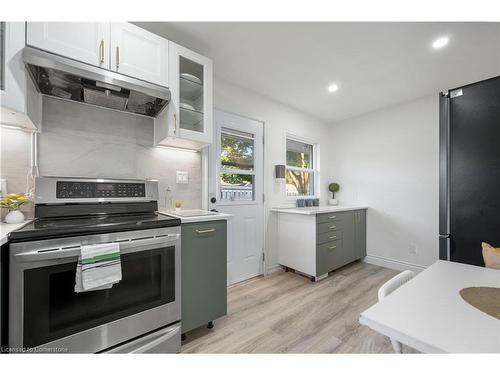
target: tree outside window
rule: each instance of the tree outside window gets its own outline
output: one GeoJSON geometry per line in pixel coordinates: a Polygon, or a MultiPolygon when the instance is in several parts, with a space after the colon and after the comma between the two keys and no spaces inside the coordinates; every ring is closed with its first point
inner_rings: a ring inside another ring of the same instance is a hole
{"type": "Polygon", "coordinates": [[[291,197],[298,196],[314,196],[314,162],[313,158],[314,152],[314,147],[313,145],[287,138],[286,163],[286,195],[291,197]]]}
{"type": "Polygon", "coordinates": [[[254,167],[254,140],[252,134],[236,134],[223,129],[221,136],[221,171],[220,176],[221,196],[221,200],[254,200],[254,180],[255,176],[254,167]]]}

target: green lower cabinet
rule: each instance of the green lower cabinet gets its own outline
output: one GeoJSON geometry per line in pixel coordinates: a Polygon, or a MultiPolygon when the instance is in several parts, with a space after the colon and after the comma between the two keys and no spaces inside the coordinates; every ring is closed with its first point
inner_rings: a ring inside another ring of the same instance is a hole
{"type": "Polygon", "coordinates": [[[358,210],[355,218],[355,245],[356,249],[357,259],[361,259],[367,255],[366,248],[367,237],[366,232],[366,210],[358,210]]]}
{"type": "Polygon", "coordinates": [[[206,324],[227,314],[227,226],[225,221],[214,221],[182,224],[181,246],[182,250],[182,321],[182,334],[206,324]]]}
{"type": "Polygon", "coordinates": [[[366,210],[354,210],[335,215],[317,217],[316,250],[316,277],[320,276],[366,256],[366,210]]]}

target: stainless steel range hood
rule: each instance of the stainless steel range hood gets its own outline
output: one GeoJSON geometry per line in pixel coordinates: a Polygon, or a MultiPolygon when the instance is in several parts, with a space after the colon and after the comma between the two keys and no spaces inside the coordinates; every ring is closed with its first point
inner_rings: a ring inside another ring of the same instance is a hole
{"type": "Polygon", "coordinates": [[[168,88],[149,83],[138,79],[56,55],[30,47],[25,47],[23,51],[23,58],[27,69],[37,88],[41,94],[117,110],[151,117],[155,117],[168,105],[171,95],[168,88]]]}

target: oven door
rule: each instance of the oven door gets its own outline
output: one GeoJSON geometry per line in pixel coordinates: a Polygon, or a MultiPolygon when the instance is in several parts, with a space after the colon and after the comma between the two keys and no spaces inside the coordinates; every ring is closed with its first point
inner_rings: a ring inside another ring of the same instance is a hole
{"type": "Polygon", "coordinates": [[[180,229],[178,227],[63,239],[12,244],[11,256],[9,327],[9,345],[11,352],[28,349],[41,352],[66,352],[89,353],[101,351],[180,320],[180,229]],[[120,244],[122,280],[109,289],[79,293],[74,292],[76,265],[81,245],[102,243],[116,242],[120,244]]]}

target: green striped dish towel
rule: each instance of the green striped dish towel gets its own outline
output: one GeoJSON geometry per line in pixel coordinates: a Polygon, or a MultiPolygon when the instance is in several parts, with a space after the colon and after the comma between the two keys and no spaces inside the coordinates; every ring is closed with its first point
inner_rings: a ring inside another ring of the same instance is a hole
{"type": "Polygon", "coordinates": [[[81,292],[108,289],[118,282],[122,279],[120,252],[120,248],[118,243],[104,243],[106,244],[89,245],[81,246],[81,253],[78,260],[75,279],[75,292],[79,293],[81,292]]]}

